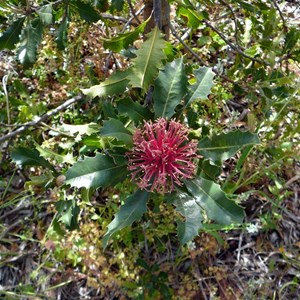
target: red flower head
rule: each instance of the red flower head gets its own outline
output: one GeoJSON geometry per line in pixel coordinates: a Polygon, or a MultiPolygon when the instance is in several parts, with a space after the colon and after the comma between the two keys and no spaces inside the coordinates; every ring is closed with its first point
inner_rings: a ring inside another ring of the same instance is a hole
{"type": "Polygon", "coordinates": [[[194,141],[188,141],[188,129],[180,123],[173,120],[168,121],[160,117],[155,123],[149,122],[145,122],[144,127],[138,130],[134,133],[133,140],[134,145],[132,151],[126,154],[129,160],[129,164],[128,168],[131,172],[132,179],[137,182],[137,184],[141,189],[145,189],[151,192],[155,190],[160,193],[168,193],[174,190],[176,185],[182,186],[182,179],[193,178],[196,167],[194,161],[198,156],[196,153],[198,144],[194,141]]]}

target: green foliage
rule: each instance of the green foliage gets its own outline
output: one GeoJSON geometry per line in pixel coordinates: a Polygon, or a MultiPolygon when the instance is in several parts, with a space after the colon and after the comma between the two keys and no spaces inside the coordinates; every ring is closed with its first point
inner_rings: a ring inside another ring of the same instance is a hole
{"type": "MultiPolygon", "coordinates": [[[[213,264],[214,253],[220,250],[222,238],[227,239],[230,227],[242,232],[246,225],[242,225],[244,214],[242,207],[246,207],[247,220],[259,220],[264,231],[264,239],[270,229],[277,231],[279,222],[292,205],[283,203],[294,194],[299,146],[299,79],[297,75],[297,64],[300,60],[299,31],[291,12],[287,15],[284,2],[277,6],[274,1],[202,1],[200,7],[197,1],[171,2],[176,14],[172,14],[171,24],[176,24],[169,42],[165,41],[157,26],[142,41],[141,37],[148,20],[141,23],[131,14],[141,3],[118,1],[65,0],[48,2],[7,0],[0,3],[0,50],[10,49],[1,53],[0,73],[9,75],[0,96],[0,130],[4,137],[26,122],[33,124],[35,117],[47,113],[48,118],[30,131],[23,131],[1,143],[0,191],[1,207],[7,208],[23,195],[38,195],[38,202],[44,208],[34,208],[34,215],[25,219],[27,224],[36,218],[43,225],[35,224],[28,230],[32,239],[40,239],[47,263],[63,270],[73,265],[85,275],[89,284],[99,287],[102,295],[108,295],[113,281],[114,297],[127,297],[135,299],[183,298],[192,299],[200,296],[188,293],[198,289],[193,261],[196,257],[201,273],[214,280],[226,276],[219,270],[215,275],[206,260],[213,264]],[[148,120],[154,121],[160,117],[171,118],[191,128],[188,138],[198,142],[197,171],[194,178],[187,180],[173,194],[161,195],[138,189],[130,178],[126,153],[130,151],[133,143],[132,136],[148,120]],[[65,102],[66,98],[77,93],[81,87],[85,97],[52,115],[48,113],[65,102]],[[13,178],[20,171],[28,179],[23,188],[12,186],[13,178]],[[204,232],[216,236],[220,245],[213,246],[203,238],[204,232]],[[17,171],[11,175],[11,160],[19,165],[17,171]],[[15,62],[14,54],[25,67],[32,67],[25,70],[15,62]],[[188,282],[178,289],[174,286],[178,281],[188,282]],[[175,34],[184,38],[182,43],[175,34]],[[46,213],[48,219],[39,218],[46,213]],[[13,194],[21,189],[20,195],[13,194]],[[109,252],[102,251],[109,246],[109,252]],[[98,279],[96,269],[101,275],[98,279]]],[[[231,298],[225,290],[206,296],[231,298]]],[[[12,243],[15,249],[16,237],[23,239],[23,222],[12,243]]],[[[255,294],[261,298],[275,298],[275,292],[271,295],[255,294]]],[[[4,236],[5,245],[3,253],[10,243],[4,236]]],[[[26,287],[31,294],[34,285],[26,287]]],[[[224,251],[232,251],[232,244],[224,251]]],[[[37,295],[44,299],[50,295],[37,295]]],[[[15,260],[6,260],[13,264],[15,260]]]]}
{"type": "Polygon", "coordinates": [[[160,71],[159,75],[155,82],[154,87],[154,92],[153,94],[155,118],[162,117],[169,118],[173,116],[176,107],[181,101],[187,90],[187,78],[183,62],[183,58],[180,58],[169,63],[165,66],[164,70],[160,71]]]}
{"type": "Polygon", "coordinates": [[[144,29],[148,22],[148,20],[147,20],[141,24],[134,30],[127,33],[124,33],[110,39],[103,39],[103,44],[104,48],[109,49],[115,52],[119,52],[124,49],[127,49],[129,45],[133,44],[133,42],[137,40],[140,34],[143,33],[144,29]]]}
{"type": "Polygon", "coordinates": [[[97,97],[113,95],[117,95],[123,93],[125,90],[127,86],[129,81],[128,78],[128,71],[124,71],[126,72],[117,72],[112,75],[106,80],[100,84],[87,89],[83,89],[82,92],[86,95],[93,98],[97,97]]]}
{"type": "Polygon", "coordinates": [[[202,228],[202,223],[204,219],[203,214],[207,218],[215,221],[219,224],[227,225],[235,223],[240,224],[243,220],[243,209],[227,198],[225,194],[221,189],[219,185],[210,180],[200,177],[186,182],[185,183],[188,192],[180,191],[174,193],[167,197],[168,201],[176,206],[176,210],[184,217],[183,221],[179,219],[177,221],[178,236],[181,244],[183,245],[190,241],[192,241],[198,234],[199,229],[202,228]]]}
{"type": "Polygon", "coordinates": [[[189,192],[197,203],[204,209],[209,219],[213,220],[220,224],[228,225],[234,223],[241,223],[244,217],[243,210],[240,206],[236,205],[234,201],[229,200],[221,189],[220,186],[212,181],[202,178],[196,178],[196,179],[185,182],[187,188],[189,192]]]}
{"type": "Polygon", "coordinates": [[[32,149],[21,147],[19,147],[14,149],[11,156],[13,161],[17,164],[24,166],[42,166],[49,169],[54,170],[53,166],[45,159],[44,159],[36,149],[32,149]]]}
{"type": "Polygon", "coordinates": [[[147,120],[152,118],[152,114],[151,111],[137,102],[135,102],[128,98],[124,98],[126,99],[121,99],[116,103],[119,113],[127,116],[137,124],[141,123],[143,120],[147,120]]]}
{"type": "Polygon", "coordinates": [[[137,57],[133,59],[133,66],[130,70],[128,77],[131,86],[135,88],[141,88],[148,92],[149,87],[154,81],[158,73],[160,68],[163,66],[162,62],[166,57],[163,51],[165,47],[165,42],[162,37],[162,35],[157,26],[152,30],[152,32],[147,35],[148,39],[143,43],[141,47],[136,53],[137,57]]]}
{"type": "Polygon", "coordinates": [[[210,92],[210,90],[213,84],[214,73],[212,72],[211,68],[203,67],[200,68],[194,71],[194,74],[196,79],[196,83],[195,83],[189,87],[189,93],[186,99],[185,100],[187,104],[190,104],[197,99],[201,99],[202,100],[206,98],[210,92]]]}
{"type": "MultiPolygon", "coordinates": [[[[79,228],[78,226],[78,222],[77,221],[80,210],[76,203],[75,199],[71,200],[61,200],[56,203],[56,207],[60,221],[62,221],[65,226],[68,230],[73,230],[79,228]]],[[[62,230],[60,229],[60,227],[58,231],[62,230]]],[[[57,226],[59,226],[58,223],[57,226]]]]}
{"type": "Polygon", "coordinates": [[[125,143],[125,145],[130,146],[128,147],[132,146],[132,136],[130,132],[124,126],[122,122],[116,119],[105,120],[104,123],[103,127],[100,131],[101,136],[107,136],[116,138],[116,139],[125,143]]]}
{"type": "Polygon", "coordinates": [[[20,61],[24,66],[24,67],[28,67],[34,64],[36,57],[37,48],[41,41],[44,27],[41,19],[35,19],[31,22],[28,22],[27,26],[22,30],[21,37],[21,41],[20,46],[18,50],[18,58],[20,61]]]}
{"type": "Polygon", "coordinates": [[[70,3],[71,8],[74,8],[79,14],[82,19],[88,22],[97,22],[101,17],[93,7],[93,6],[89,4],[79,0],[75,0],[70,3]]]}
{"type": "Polygon", "coordinates": [[[67,34],[69,23],[69,19],[67,13],[61,22],[58,28],[55,41],[56,41],[58,49],[60,50],[64,50],[65,49],[67,45],[67,41],[68,37],[67,34]]]}
{"type": "Polygon", "coordinates": [[[259,144],[259,140],[257,135],[249,132],[243,132],[238,130],[236,131],[222,134],[218,135],[213,135],[211,138],[207,137],[200,141],[198,145],[199,149],[199,153],[214,162],[220,162],[229,158],[235,154],[235,152],[245,146],[259,144]]]}
{"type": "Polygon", "coordinates": [[[179,191],[174,194],[167,197],[167,201],[172,204],[176,206],[176,211],[180,213],[184,217],[184,221],[177,219],[177,225],[178,237],[182,245],[183,245],[192,240],[196,236],[198,235],[199,230],[202,226],[203,217],[202,214],[202,208],[192,195],[181,191],[179,191]]]}
{"type": "Polygon", "coordinates": [[[120,207],[120,211],[116,214],[114,220],[108,225],[108,229],[102,240],[103,247],[106,248],[109,240],[113,234],[125,227],[130,226],[133,222],[141,219],[142,215],[146,212],[147,208],[146,205],[150,194],[146,191],[141,190],[137,190],[133,195],[127,198],[124,204],[120,207]]]}
{"type": "Polygon", "coordinates": [[[14,45],[19,42],[22,28],[25,18],[21,18],[12,23],[11,27],[10,27],[1,35],[0,40],[0,50],[7,49],[12,49],[16,46],[14,45]]]}
{"type": "Polygon", "coordinates": [[[112,186],[119,182],[123,180],[127,173],[126,169],[126,165],[116,165],[112,159],[102,154],[97,153],[95,157],[86,157],[73,165],[66,173],[66,178],[65,183],[70,185],[74,187],[94,188],[112,186]]]}

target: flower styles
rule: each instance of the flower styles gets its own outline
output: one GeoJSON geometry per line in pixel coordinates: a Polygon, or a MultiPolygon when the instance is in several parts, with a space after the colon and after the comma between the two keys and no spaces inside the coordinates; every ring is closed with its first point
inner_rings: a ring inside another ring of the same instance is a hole
{"type": "Polygon", "coordinates": [[[169,121],[163,118],[159,118],[153,124],[151,121],[145,122],[142,129],[137,129],[133,136],[133,147],[131,152],[125,153],[129,160],[128,169],[131,172],[132,180],[134,180],[141,189],[145,189],[149,191],[156,191],[160,193],[168,193],[174,190],[176,185],[181,186],[183,179],[193,178],[196,169],[196,165],[194,161],[198,156],[196,153],[197,149],[197,142],[188,140],[188,128],[182,124],[173,120],[169,121]]]}

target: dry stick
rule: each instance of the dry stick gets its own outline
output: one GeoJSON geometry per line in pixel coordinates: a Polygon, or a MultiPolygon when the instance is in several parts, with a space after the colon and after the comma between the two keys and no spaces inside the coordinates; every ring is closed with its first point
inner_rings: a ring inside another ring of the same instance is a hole
{"type": "Polygon", "coordinates": [[[181,38],[176,32],[175,29],[171,23],[170,21],[169,25],[172,33],[179,41],[184,47],[185,48],[202,64],[205,65],[205,63],[198,55],[198,54],[193,51],[181,38]]]}
{"type": "Polygon", "coordinates": [[[83,98],[83,95],[78,95],[68,100],[64,103],[61,105],[50,111],[33,121],[27,122],[17,129],[1,137],[0,138],[0,143],[2,143],[7,140],[11,138],[12,138],[28,129],[29,127],[33,127],[36,126],[41,123],[44,122],[50,117],[65,109],[76,102],[77,102],[83,98]]]}
{"type": "Polygon", "coordinates": [[[236,42],[238,46],[242,49],[242,47],[239,43],[238,36],[238,27],[237,20],[235,16],[234,12],[231,6],[226,2],[222,0],[218,0],[229,9],[232,15],[235,27],[235,34],[234,32],[236,42]]]}
{"type": "Polygon", "coordinates": [[[8,75],[4,75],[2,81],[3,88],[5,96],[6,102],[7,117],[8,123],[9,124],[11,123],[10,118],[10,112],[9,99],[7,89],[7,85],[8,75]]]}
{"type": "Polygon", "coordinates": [[[127,0],[127,2],[129,6],[131,12],[135,20],[136,20],[138,24],[141,24],[140,20],[138,19],[137,14],[136,14],[133,6],[131,0],[127,0]]]}
{"type": "MultiPolygon", "coordinates": [[[[170,21],[169,25],[172,33],[179,41],[192,55],[193,56],[203,65],[205,66],[209,66],[199,57],[200,56],[188,46],[176,32],[173,26],[170,21]]],[[[211,70],[215,73],[215,74],[219,76],[225,80],[231,83],[235,84],[238,82],[235,82],[226,76],[221,74],[217,71],[214,69],[211,70]]]]}
{"type": "Polygon", "coordinates": [[[284,31],[287,32],[288,30],[287,25],[286,27],[286,22],[281,10],[280,9],[280,8],[275,0],[271,0],[271,1],[277,10],[279,14],[283,24],[284,31]]]}
{"type": "Polygon", "coordinates": [[[243,52],[240,48],[236,46],[227,39],[223,33],[222,33],[216,28],[206,20],[204,18],[203,22],[207,25],[206,26],[210,28],[218,34],[224,41],[227,44],[234,50],[238,53],[242,55],[242,56],[251,60],[259,63],[260,64],[266,65],[266,63],[261,60],[250,56],[243,52]]]}

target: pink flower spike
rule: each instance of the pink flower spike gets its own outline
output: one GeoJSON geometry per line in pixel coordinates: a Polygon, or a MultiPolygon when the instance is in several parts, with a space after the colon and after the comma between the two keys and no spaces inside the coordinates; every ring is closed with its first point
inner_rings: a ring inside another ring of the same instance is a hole
{"type": "Polygon", "coordinates": [[[154,124],[150,121],[145,123],[142,129],[138,129],[134,134],[133,139],[134,144],[132,150],[126,154],[129,160],[128,169],[131,173],[132,180],[136,182],[141,189],[145,189],[149,191],[156,191],[159,193],[169,193],[174,191],[176,185],[182,185],[182,180],[193,178],[196,168],[195,159],[199,157],[196,153],[197,149],[197,141],[188,141],[188,128],[182,124],[173,120],[168,121],[163,118],[159,118],[154,124]]]}

